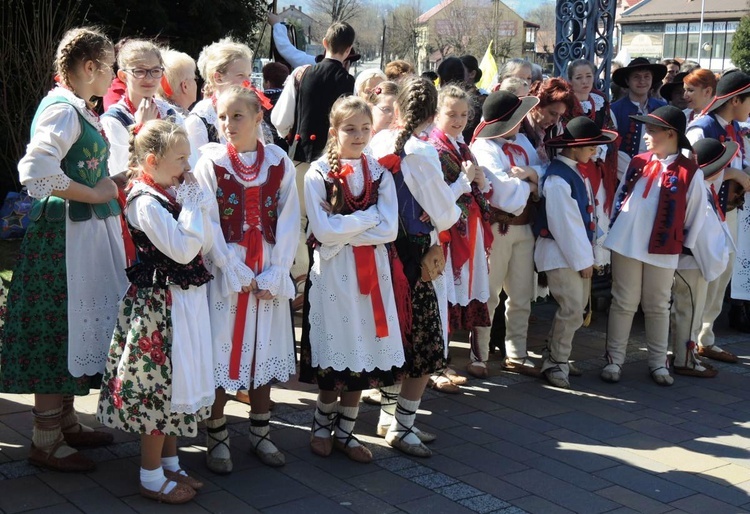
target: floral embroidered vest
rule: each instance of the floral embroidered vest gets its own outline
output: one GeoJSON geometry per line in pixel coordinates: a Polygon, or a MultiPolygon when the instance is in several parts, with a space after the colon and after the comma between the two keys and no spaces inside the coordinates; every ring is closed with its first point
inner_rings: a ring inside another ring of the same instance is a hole
{"type": "MultiPolygon", "coordinates": [[[[200,253],[187,264],[179,264],[157,249],[145,233],[128,223],[132,238],[136,247],[138,262],[126,270],[127,277],[132,284],[138,287],[166,287],[172,285],[179,286],[183,289],[187,289],[191,286],[200,286],[210,281],[214,277],[206,268],[200,253]]],[[[180,210],[159,196],[147,191],[141,191],[128,199],[128,206],[137,196],[146,195],[155,198],[176,220],[180,210]]]]}
{"type": "MultiPolygon", "coordinates": [[[[93,188],[100,179],[109,177],[107,164],[109,153],[109,146],[104,136],[76,110],[81,126],[81,134],[62,160],[61,168],[71,180],[93,188]]],[[[91,204],[72,200],[68,200],[68,215],[72,221],[83,221],[91,219],[92,211],[97,218],[102,219],[118,215],[122,212],[116,198],[105,203],[99,204],[91,204]]],[[[49,196],[34,202],[30,216],[32,220],[36,221],[44,214],[46,218],[52,221],[59,221],[65,218],[65,200],[55,196],[49,196]]],[[[69,100],[61,96],[47,96],[39,105],[31,126],[31,135],[35,132],[37,121],[44,110],[54,104],[61,103],[73,105],[69,100]]]]}
{"type": "Polygon", "coordinates": [[[278,217],[278,203],[280,196],[280,187],[285,171],[284,161],[269,167],[266,182],[258,186],[247,188],[235,178],[233,174],[223,167],[214,164],[214,170],[217,182],[216,196],[218,205],[221,228],[227,243],[235,243],[241,241],[245,231],[243,227],[246,223],[251,226],[259,226],[265,240],[270,244],[276,244],[275,234],[278,217]],[[245,198],[246,193],[254,194],[257,189],[259,209],[255,212],[247,212],[245,198]]]}
{"type": "MultiPolygon", "coordinates": [[[[690,184],[697,169],[697,164],[680,154],[673,163],[668,166],[665,172],[659,176],[660,186],[659,201],[648,247],[648,252],[653,254],[668,255],[676,255],[682,253],[685,234],[685,220],[687,204],[687,195],[690,184]]],[[[614,224],[624,204],[632,193],[636,183],[642,176],[645,167],[651,159],[652,153],[648,152],[643,154],[636,155],[631,161],[621,190],[616,201],[612,221],[610,225],[614,224]]]]}

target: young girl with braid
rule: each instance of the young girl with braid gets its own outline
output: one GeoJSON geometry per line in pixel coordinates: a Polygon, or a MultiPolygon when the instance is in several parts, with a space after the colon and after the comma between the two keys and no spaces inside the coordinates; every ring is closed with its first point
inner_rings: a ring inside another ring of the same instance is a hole
{"type": "Polygon", "coordinates": [[[405,330],[406,375],[401,383],[401,391],[394,400],[387,394],[382,394],[380,426],[392,414],[393,419],[385,436],[391,446],[414,456],[427,457],[432,453],[422,442],[414,425],[417,410],[430,375],[446,366],[445,350],[447,345],[447,292],[444,274],[438,274],[439,269],[429,267],[422,273],[422,260],[432,247],[439,245],[438,233],[450,229],[458,220],[461,213],[452,190],[445,182],[438,153],[430,143],[416,137],[431,124],[436,114],[438,95],[433,83],[419,77],[404,84],[396,102],[397,114],[401,128],[379,133],[371,143],[372,152],[390,170],[394,180],[398,197],[398,236],[394,244],[408,284],[404,292],[398,292],[400,310],[399,315],[405,330]]]}
{"type": "Polygon", "coordinates": [[[107,165],[109,146],[90,98],[103,96],[112,80],[114,59],[112,43],[101,33],[88,27],[67,31],[58,47],[55,62],[59,83],[42,101],[32,122],[31,140],[18,166],[20,180],[35,200],[30,216],[32,220],[21,247],[9,292],[4,326],[0,372],[0,392],[34,395],[32,444],[28,459],[32,464],[60,471],[91,471],[95,462],[77,452],[74,448],[104,445],[113,441],[110,433],[97,431],[80,424],[73,407],[73,395],[87,395],[91,387],[98,387],[100,383],[92,378],[103,371],[120,298],[127,288],[126,267],[117,186],[108,176],[107,165]]]}
{"type": "Polygon", "coordinates": [[[282,149],[272,144],[265,146],[257,138],[263,113],[257,92],[240,86],[231,86],[219,95],[217,103],[218,121],[228,143],[206,145],[195,170],[198,181],[214,200],[211,215],[215,235],[212,250],[207,256],[209,268],[216,277],[209,287],[209,294],[215,377],[217,389],[211,416],[207,422],[207,466],[216,473],[229,473],[232,466],[224,409],[227,399],[226,391],[249,389],[252,397],[249,436],[252,450],[265,465],[277,467],[285,464],[285,457],[269,438],[270,398],[271,385],[274,381],[285,382],[296,373],[293,332],[289,301],[296,293],[289,273],[299,241],[299,205],[293,164],[282,149]]]}
{"type": "Polygon", "coordinates": [[[203,484],[181,469],[177,452],[177,437],[195,437],[198,433],[197,423],[207,417],[214,398],[214,386],[206,284],[213,278],[203,263],[202,252],[211,247],[212,232],[208,214],[211,198],[203,192],[189,170],[190,147],[184,129],[166,120],[151,120],[130,130],[131,177],[126,214],[139,260],[126,271],[131,285],[121,303],[100,395],[97,418],[105,425],[141,436],[140,492],[144,497],[167,503],[183,503],[189,501],[203,484]]]}
{"type": "Polygon", "coordinates": [[[318,384],[320,389],[311,433],[311,450],[324,458],[335,448],[356,462],[369,463],[373,454],[353,436],[362,389],[393,385],[404,364],[404,353],[391,275],[389,255],[385,245],[396,239],[398,224],[398,203],[392,175],[373,158],[363,152],[370,139],[372,127],[372,113],[363,99],[350,96],[338,99],[331,109],[329,139],[325,156],[312,163],[304,178],[305,203],[309,222],[309,244],[312,250],[311,266],[305,291],[300,380],[318,384]]]}

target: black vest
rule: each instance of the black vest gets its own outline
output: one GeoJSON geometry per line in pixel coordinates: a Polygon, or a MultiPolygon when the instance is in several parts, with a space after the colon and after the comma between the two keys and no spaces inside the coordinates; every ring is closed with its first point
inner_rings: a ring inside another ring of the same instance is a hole
{"type": "Polygon", "coordinates": [[[329,128],[329,116],[331,108],[336,100],[341,96],[353,94],[354,86],[354,78],[344,68],[341,62],[326,58],[318,64],[308,69],[301,80],[297,96],[297,103],[295,111],[295,139],[298,141],[294,159],[298,161],[312,162],[322,155],[325,147],[329,128]]]}

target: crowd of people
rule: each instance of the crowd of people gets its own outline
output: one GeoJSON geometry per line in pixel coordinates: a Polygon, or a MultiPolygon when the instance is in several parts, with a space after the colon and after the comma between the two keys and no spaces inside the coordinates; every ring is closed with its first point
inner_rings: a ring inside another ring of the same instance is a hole
{"type": "Polygon", "coordinates": [[[206,427],[206,467],[220,475],[232,472],[230,437],[224,410],[231,393],[245,394],[250,404],[249,447],[266,466],[283,466],[286,458],[270,437],[271,386],[298,377],[319,387],[310,436],[310,449],[323,458],[338,450],[356,462],[370,463],[373,454],[354,434],[361,399],[381,405],[376,434],[405,454],[429,458],[434,435],[414,425],[425,387],[456,393],[468,377],[449,368],[450,334],[467,330],[471,346],[467,375],[487,379],[493,320],[504,327],[504,370],[541,378],[556,388],[571,388],[571,377],[582,373],[570,360],[575,335],[591,311],[592,280],[612,283],[602,380],[620,381],[633,319],[638,307],[644,312],[650,376],[657,385],[671,386],[675,374],[711,378],[718,372],[706,359],[735,362],[738,358],[715,344],[713,329],[731,279],[731,325],[748,332],[750,224],[736,208],[750,187],[747,123],[750,112],[750,76],[735,70],[718,77],[704,68],[668,75],[668,67],[638,57],[612,74],[623,96],[610,104],[610,93],[593,89],[598,69],[585,59],[569,63],[566,77],[544,78],[538,66],[516,58],[504,64],[492,93],[476,88],[482,73],[474,56],[446,57],[433,75],[417,76],[407,61],[351,76],[355,32],[347,23],[333,23],[323,39],[325,54],[317,59],[286,46],[273,18],[274,33],[293,70],[278,62],[265,65],[263,91],[251,85],[252,50],[228,38],[205,47],[197,59],[139,38],[113,43],[97,29],[79,28],[66,32],[55,54],[56,84],[35,112],[28,149],[18,166],[20,180],[36,200],[9,291],[3,331],[0,392],[35,395],[30,463],[58,471],[91,471],[96,464],[76,449],[112,443],[112,433],[84,426],[74,410],[74,396],[100,389],[97,418],[104,426],[141,435],[140,494],[167,503],[187,503],[204,484],[181,468],[176,437],[196,437],[199,422],[206,427]],[[558,305],[541,363],[529,357],[527,339],[532,301],[548,293],[558,305]],[[292,310],[303,310],[298,364],[292,310]],[[197,78],[205,83],[198,100],[197,78]]]}

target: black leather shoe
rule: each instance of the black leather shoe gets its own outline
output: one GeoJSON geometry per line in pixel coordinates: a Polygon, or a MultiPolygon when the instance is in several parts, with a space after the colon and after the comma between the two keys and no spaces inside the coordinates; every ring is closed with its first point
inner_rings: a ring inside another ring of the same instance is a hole
{"type": "Polygon", "coordinates": [[[729,322],[730,328],[734,329],[734,330],[746,333],[750,333],[750,321],[745,310],[744,305],[731,305],[729,313],[729,322]]]}

